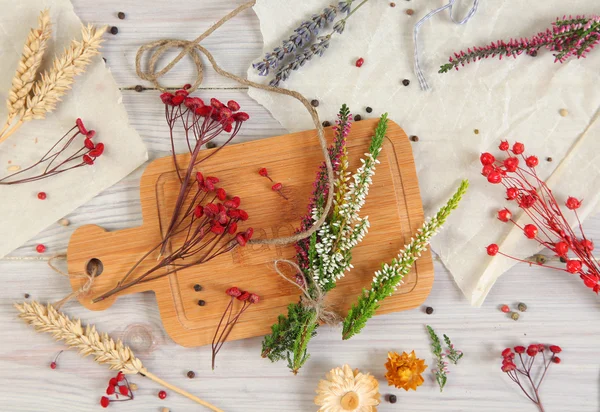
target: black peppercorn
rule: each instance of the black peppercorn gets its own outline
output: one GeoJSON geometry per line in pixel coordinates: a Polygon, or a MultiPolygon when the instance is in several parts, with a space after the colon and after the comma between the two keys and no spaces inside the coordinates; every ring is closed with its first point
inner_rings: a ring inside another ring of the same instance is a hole
{"type": "Polygon", "coordinates": [[[106,63],[107,62],[106,58],[103,57],[103,61],[106,63]]]}
{"type": "Polygon", "coordinates": [[[390,5],[390,7],[394,7],[397,5],[393,2],[391,2],[390,5]]]}
{"type": "Polygon", "coordinates": [[[414,135],[410,137],[410,140],[414,142],[420,141],[419,140],[418,136],[414,135]]]}
{"type": "Polygon", "coordinates": [[[388,401],[393,404],[397,402],[397,396],[392,394],[390,396],[389,394],[388,401]]]}
{"type": "Polygon", "coordinates": [[[318,107],[319,105],[319,101],[315,99],[314,98],[311,102],[311,105],[314,107],[318,107]]]}
{"type": "Polygon", "coordinates": [[[196,292],[198,292],[202,290],[203,289],[201,285],[197,284],[195,284],[194,287],[193,287],[196,292]]]}
{"type": "Polygon", "coordinates": [[[567,262],[566,258],[565,258],[561,256],[560,259],[560,260],[562,263],[566,263],[567,262]]]}
{"type": "Polygon", "coordinates": [[[198,305],[201,306],[205,306],[206,302],[203,300],[198,300],[198,305]]]}
{"type": "Polygon", "coordinates": [[[406,12],[407,15],[412,16],[414,14],[414,10],[410,9],[407,9],[406,12]]]}
{"type": "Polygon", "coordinates": [[[362,119],[363,118],[359,115],[355,115],[357,116],[354,116],[354,120],[357,121],[361,121],[362,119]]]}
{"type": "Polygon", "coordinates": [[[410,82],[410,80],[406,79],[405,78],[402,82],[403,85],[405,86],[409,86],[410,82]]]}
{"type": "Polygon", "coordinates": [[[216,143],[211,141],[211,142],[206,143],[206,147],[209,149],[216,148],[217,146],[217,144],[216,143]]]}
{"type": "Polygon", "coordinates": [[[374,110],[370,107],[366,107],[366,109],[365,109],[367,113],[370,113],[374,110]]]}
{"type": "Polygon", "coordinates": [[[429,315],[431,315],[434,311],[435,310],[431,307],[427,307],[426,309],[426,313],[429,315]]]}
{"type": "Polygon", "coordinates": [[[25,299],[27,299],[31,296],[27,293],[25,293],[24,296],[25,299]]]}
{"type": "Polygon", "coordinates": [[[323,123],[322,121],[322,126],[325,127],[329,127],[331,125],[329,121],[324,121],[323,123]]]}
{"type": "Polygon", "coordinates": [[[116,26],[112,26],[110,30],[110,33],[114,35],[116,35],[118,32],[119,31],[117,27],[116,26]]]}
{"type": "Polygon", "coordinates": [[[547,159],[545,159],[549,162],[552,162],[553,161],[552,157],[547,157],[547,159]]]}
{"type": "Polygon", "coordinates": [[[117,15],[120,20],[126,19],[125,18],[126,16],[124,12],[118,12],[118,14],[117,15]]]}
{"type": "Polygon", "coordinates": [[[136,85],[134,89],[137,92],[142,92],[144,90],[143,86],[139,85],[136,85]]]}
{"type": "Polygon", "coordinates": [[[195,378],[195,372],[193,371],[188,371],[187,373],[187,377],[191,379],[195,378]]]}

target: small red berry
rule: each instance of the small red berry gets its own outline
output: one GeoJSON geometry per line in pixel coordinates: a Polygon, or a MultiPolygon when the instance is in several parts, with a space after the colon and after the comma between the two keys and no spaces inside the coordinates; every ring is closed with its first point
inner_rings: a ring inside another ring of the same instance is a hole
{"type": "Polygon", "coordinates": [[[103,154],[104,150],[104,144],[102,143],[98,143],[95,147],[94,149],[89,152],[89,155],[93,157],[99,157],[103,154]]]}
{"type": "Polygon", "coordinates": [[[116,378],[111,378],[109,381],[109,385],[116,386],[118,383],[116,378]]]}
{"type": "Polygon", "coordinates": [[[168,396],[167,395],[166,391],[162,390],[160,392],[159,390],[158,396],[160,399],[164,399],[168,396]]]}
{"type": "Polygon", "coordinates": [[[100,403],[103,408],[105,408],[109,406],[110,401],[108,397],[104,396],[101,399],[100,403]]]}
{"type": "Polygon", "coordinates": [[[188,90],[192,87],[191,84],[185,84],[182,88],[182,89],[187,91],[188,90]]]}
{"type": "Polygon", "coordinates": [[[278,191],[282,189],[282,184],[280,183],[276,183],[272,186],[272,190],[274,191],[278,191]]]}
{"type": "Polygon", "coordinates": [[[78,127],[79,131],[82,135],[86,135],[88,131],[87,130],[84,125],[82,121],[82,119],[78,118],[76,120],[76,126],[78,127]]]}
{"type": "Polygon", "coordinates": [[[581,205],[582,201],[579,200],[573,197],[569,197],[566,202],[566,204],[567,208],[571,210],[575,210],[579,208],[581,205]]]}
{"type": "Polygon", "coordinates": [[[507,358],[505,357],[509,357],[512,353],[512,349],[511,348],[507,348],[502,351],[502,357],[507,358]]]}
{"type": "Polygon", "coordinates": [[[507,189],[506,193],[507,197],[506,199],[509,200],[513,200],[517,198],[519,193],[518,189],[514,187],[511,187],[507,189]]]}
{"type": "Polygon", "coordinates": [[[247,301],[250,297],[251,296],[249,292],[245,291],[242,294],[237,297],[238,300],[243,301],[247,301]]]}
{"type": "Polygon", "coordinates": [[[523,153],[525,149],[524,144],[517,142],[513,145],[513,146],[512,150],[514,154],[521,154],[523,153]]]}
{"type": "Polygon", "coordinates": [[[243,234],[239,234],[236,236],[236,240],[239,245],[242,246],[242,247],[246,245],[247,241],[244,235],[243,234]]]}
{"type": "Polygon", "coordinates": [[[56,369],[57,367],[57,363],[53,361],[53,362],[50,363],[50,368],[52,369],[56,369]]]}
{"type": "Polygon", "coordinates": [[[512,217],[512,213],[506,208],[499,211],[498,212],[498,219],[502,221],[503,222],[509,222],[512,217]]]}
{"type": "Polygon", "coordinates": [[[88,138],[87,137],[84,141],[84,145],[86,148],[91,150],[95,148],[95,146],[92,140],[88,138]]]}
{"type": "Polygon", "coordinates": [[[37,195],[38,199],[43,200],[44,200],[48,197],[47,196],[45,192],[39,192],[37,195]]]}
{"type": "Polygon", "coordinates": [[[122,395],[127,396],[129,393],[129,391],[127,387],[125,386],[119,386],[119,391],[121,394],[122,395]]]}
{"type": "Polygon", "coordinates": [[[268,176],[268,172],[266,168],[262,167],[264,168],[260,168],[258,172],[260,176],[266,177],[268,176]]]}
{"type": "Polygon", "coordinates": [[[556,356],[551,360],[555,363],[558,364],[562,363],[561,362],[561,358],[556,356]]]}
{"type": "Polygon", "coordinates": [[[364,59],[362,58],[358,58],[360,59],[357,59],[355,63],[356,67],[361,67],[364,63],[364,59]]]}
{"type": "Polygon", "coordinates": [[[556,354],[562,352],[562,350],[559,346],[555,345],[551,345],[550,344],[549,349],[551,352],[556,354]]]}
{"type": "Polygon", "coordinates": [[[491,165],[484,165],[482,169],[482,175],[487,177],[489,174],[495,170],[493,166],[491,165]]]}
{"type": "Polygon", "coordinates": [[[524,233],[526,237],[530,239],[534,239],[537,235],[538,233],[538,229],[535,225],[531,224],[528,224],[524,226],[524,233]]]}
{"type": "Polygon", "coordinates": [[[86,140],[90,140],[94,138],[96,133],[95,130],[91,130],[87,132],[86,136],[86,140]]]}
{"type": "Polygon", "coordinates": [[[518,346],[514,347],[514,349],[517,354],[521,354],[525,353],[526,349],[524,346],[518,346]]]}
{"type": "Polygon", "coordinates": [[[494,256],[498,253],[499,249],[498,245],[496,244],[491,244],[486,248],[488,256],[494,256]]]}
{"type": "Polygon", "coordinates": [[[580,271],[582,267],[582,265],[581,261],[577,260],[568,260],[566,264],[566,269],[568,273],[574,274],[580,271]]]}
{"type": "Polygon", "coordinates": [[[528,167],[532,168],[536,167],[539,163],[539,159],[535,156],[530,156],[526,158],[526,163],[528,167]]]}
{"type": "Polygon", "coordinates": [[[236,287],[232,287],[228,289],[227,288],[226,293],[228,295],[234,297],[240,296],[242,292],[236,287]]]}
{"type": "Polygon", "coordinates": [[[231,111],[235,112],[239,110],[240,110],[240,106],[236,101],[232,100],[231,100],[227,102],[227,106],[231,111]]]}
{"type": "Polygon", "coordinates": [[[224,189],[220,188],[218,188],[216,192],[218,199],[222,201],[226,200],[226,192],[224,189]]]}
{"type": "Polygon", "coordinates": [[[514,172],[518,169],[519,162],[518,158],[514,157],[510,157],[506,159],[505,159],[503,163],[506,168],[507,172],[514,172]]]}
{"type": "Polygon", "coordinates": [[[254,304],[258,303],[260,299],[258,295],[253,293],[251,293],[249,298],[248,299],[249,302],[253,304],[254,304]]]}
{"type": "Polygon", "coordinates": [[[554,250],[557,254],[559,256],[566,256],[568,252],[569,248],[569,247],[567,243],[563,241],[559,242],[554,245],[554,250]]]}
{"type": "Polygon", "coordinates": [[[532,357],[536,356],[539,350],[538,345],[532,344],[527,348],[527,354],[532,357]]]}
{"type": "Polygon", "coordinates": [[[495,162],[495,158],[492,154],[485,152],[486,153],[482,153],[480,157],[480,161],[484,166],[487,165],[491,165],[495,162]]]}
{"type": "Polygon", "coordinates": [[[488,182],[493,184],[497,184],[501,183],[502,179],[502,175],[497,171],[492,171],[487,177],[488,182]]]}
{"type": "Polygon", "coordinates": [[[41,244],[38,244],[36,247],[36,251],[39,253],[43,253],[47,250],[46,249],[45,245],[41,244]]]}
{"type": "Polygon", "coordinates": [[[499,144],[499,149],[503,151],[507,151],[509,148],[509,143],[506,141],[501,141],[500,146],[499,144]]]}
{"type": "Polygon", "coordinates": [[[594,244],[591,240],[587,239],[585,239],[580,242],[580,243],[583,248],[587,251],[590,252],[594,250],[594,244]]]}
{"type": "Polygon", "coordinates": [[[510,309],[508,305],[502,305],[501,310],[501,311],[505,313],[509,313],[510,311],[510,309]]]}
{"type": "Polygon", "coordinates": [[[115,393],[115,386],[109,384],[109,385],[106,390],[106,394],[109,395],[111,395],[115,393]]]}
{"type": "Polygon", "coordinates": [[[89,165],[93,165],[94,164],[94,160],[89,156],[87,154],[83,156],[83,162],[89,165]]]}

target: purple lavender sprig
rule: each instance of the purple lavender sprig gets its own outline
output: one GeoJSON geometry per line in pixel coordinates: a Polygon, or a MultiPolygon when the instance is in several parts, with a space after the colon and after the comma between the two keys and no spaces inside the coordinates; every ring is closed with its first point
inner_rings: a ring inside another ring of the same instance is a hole
{"type": "Polygon", "coordinates": [[[535,57],[542,47],[554,52],[555,62],[562,63],[571,57],[584,58],[600,41],[600,16],[587,17],[583,16],[569,17],[564,16],[562,19],[558,19],[553,23],[551,28],[529,38],[511,39],[507,42],[500,40],[484,47],[475,47],[467,49],[467,52],[461,51],[449,59],[449,63],[445,64],[440,67],[439,73],[446,73],[452,69],[456,70],[472,62],[498,56],[500,60],[504,57],[516,57],[524,53],[535,57]]]}
{"type": "Polygon", "coordinates": [[[326,25],[334,20],[342,5],[346,6],[347,1],[342,1],[338,6],[332,5],[324,9],[322,13],[313,15],[311,19],[302,23],[299,27],[295,29],[293,34],[287,39],[282,42],[282,46],[276,48],[271,52],[265,54],[265,58],[261,61],[253,64],[253,67],[258,71],[259,75],[264,76],[268,75],[271,69],[276,69],[281,61],[287,56],[291,55],[297,50],[306,46],[310,41],[312,36],[316,36],[326,25]]]}

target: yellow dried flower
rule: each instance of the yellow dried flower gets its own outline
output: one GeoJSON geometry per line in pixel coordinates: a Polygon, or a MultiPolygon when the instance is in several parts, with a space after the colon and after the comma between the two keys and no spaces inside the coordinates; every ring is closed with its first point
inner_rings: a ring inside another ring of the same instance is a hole
{"type": "Polygon", "coordinates": [[[427,368],[423,360],[417,358],[413,349],[413,351],[409,354],[403,351],[402,356],[395,352],[388,352],[388,360],[385,365],[387,372],[385,376],[387,379],[390,386],[394,386],[398,388],[402,388],[407,391],[410,389],[416,390],[417,387],[423,384],[424,380],[421,375],[427,368]]]}
{"type": "Polygon", "coordinates": [[[341,368],[334,368],[326,375],[326,379],[320,381],[316,391],[318,395],[315,399],[315,404],[320,406],[318,412],[376,412],[380,401],[380,394],[378,390],[379,386],[378,382],[372,375],[360,373],[357,369],[352,370],[349,365],[345,365],[341,368]]]}

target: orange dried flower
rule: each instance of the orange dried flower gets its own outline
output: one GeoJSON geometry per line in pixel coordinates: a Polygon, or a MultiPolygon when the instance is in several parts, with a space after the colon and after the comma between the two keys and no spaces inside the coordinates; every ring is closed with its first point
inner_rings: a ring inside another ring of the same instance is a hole
{"type": "Polygon", "coordinates": [[[424,380],[421,374],[426,370],[427,366],[422,359],[417,359],[414,350],[409,354],[403,351],[402,355],[395,352],[388,352],[388,360],[385,365],[387,372],[385,375],[389,385],[404,389],[407,391],[410,389],[415,390],[419,386],[423,384],[424,380]]]}

